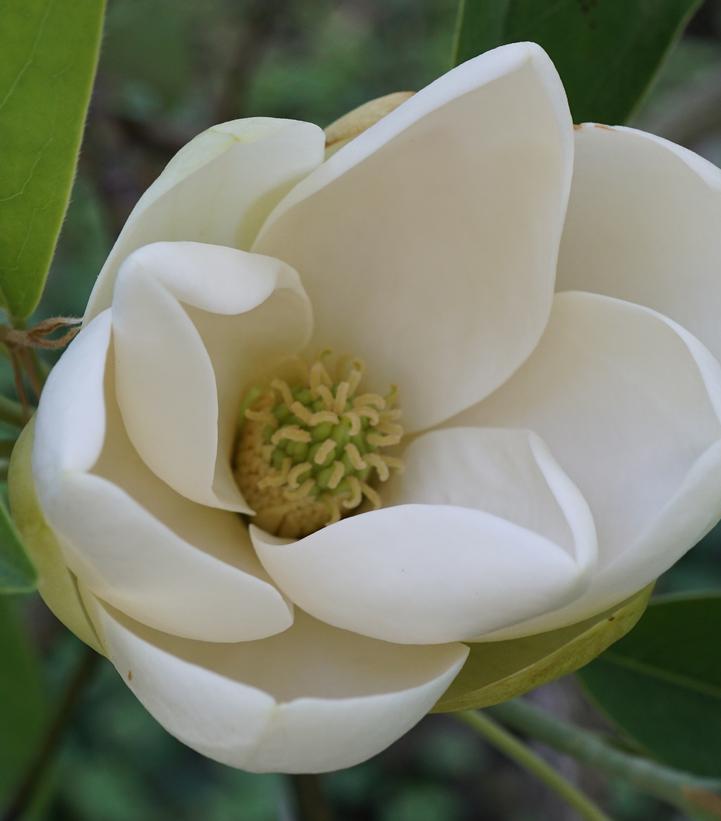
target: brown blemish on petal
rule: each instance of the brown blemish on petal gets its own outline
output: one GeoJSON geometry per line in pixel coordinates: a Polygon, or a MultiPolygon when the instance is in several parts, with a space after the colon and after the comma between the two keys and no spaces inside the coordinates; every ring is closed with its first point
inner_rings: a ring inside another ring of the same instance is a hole
{"type": "Polygon", "coordinates": [[[132,682],[133,678],[133,674],[132,670],[129,670],[127,674],[127,680],[130,682],[132,682]]]}
{"type": "Polygon", "coordinates": [[[605,124],[594,123],[594,127],[596,128],[608,131],[615,131],[612,127],[605,124]]]}

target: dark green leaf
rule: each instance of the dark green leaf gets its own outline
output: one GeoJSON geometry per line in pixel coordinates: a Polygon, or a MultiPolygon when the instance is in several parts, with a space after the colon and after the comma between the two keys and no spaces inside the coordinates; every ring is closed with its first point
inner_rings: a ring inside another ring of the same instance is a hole
{"type": "Polygon", "coordinates": [[[9,801],[22,775],[36,751],[46,723],[46,705],[39,666],[15,614],[14,601],[8,598],[0,598],[0,810],[9,801]]]}
{"type": "Polygon", "coordinates": [[[455,65],[501,44],[527,40],[537,42],[546,50],[557,67],[567,92],[575,122],[594,121],[613,124],[625,122],[650,84],[663,58],[693,12],[700,4],[700,0],[559,0],[547,3],[536,0],[461,0],[454,57],[455,65]]]}
{"type": "Polygon", "coordinates": [[[704,776],[721,777],[721,642],[718,637],[721,620],[721,594],[688,596],[669,596],[654,601],[634,631],[615,645],[579,674],[596,702],[626,733],[658,759],[673,766],[704,776]]]}
{"type": "Polygon", "coordinates": [[[650,586],[624,602],[596,616],[585,621],[549,632],[512,640],[470,644],[471,651],[463,669],[435,707],[433,711],[440,712],[481,708],[511,699],[556,678],[574,671],[586,664],[627,633],[636,623],[644,611],[652,590],[650,586]]]}
{"type": "Polygon", "coordinates": [[[25,318],[35,309],[42,291],[68,201],[96,65],[105,0],[76,0],[69,2],[54,0],[2,0],[0,17],[0,189],[0,305],[16,318],[25,318]]]}
{"type": "Polygon", "coordinates": [[[21,538],[14,525],[4,504],[0,501],[0,594],[26,592],[34,590],[37,584],[37,578],[35,570],[25,551],[21,538]]]}

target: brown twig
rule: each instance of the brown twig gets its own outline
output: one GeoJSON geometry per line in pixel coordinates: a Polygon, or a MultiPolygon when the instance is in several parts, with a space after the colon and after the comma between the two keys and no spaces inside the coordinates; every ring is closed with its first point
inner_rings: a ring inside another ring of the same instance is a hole
{"type": "Polygon", "coordinates": [[[324,794],[319,776],[310,774],[289,776],[295,801],[296,817],[299,821],[333,821],[333,814],[324,794]]]}
{"type": "Polygon", "coordinates": [[[58,350],[68,345],[80,330],[82,318],[57,316],[48,318],[28,329],[14,328],[0,325],[0,342],[6,344],[12,355],[13,349],[23,351],[30,349],[58,350]],[[54,336],[58,331],[62,331],[61,336],[54,336]]]}

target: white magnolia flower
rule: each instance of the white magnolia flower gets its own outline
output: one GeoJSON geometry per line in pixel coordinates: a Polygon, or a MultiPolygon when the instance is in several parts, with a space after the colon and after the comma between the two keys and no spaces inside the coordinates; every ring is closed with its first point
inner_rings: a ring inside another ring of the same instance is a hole
{"type": "Polygon", "coordinates": [[[64,563],[82,598],[65,605],[65,620],[83,634],[84,607],[106,653],[146,708],[174,735],[211,758],[253,771],[320,771],[353,765],[389,745],[429,711],[462,668],[470,643],[530,635],[587,619],[646,586],[691,547],[721,515],[720,171],[684,149],[633,129],[586,125],[574,131],[560,79],[544,51],[532,44],[517,44],[486,53],[443,76],[325,159],[324,132],[309,123],[261,118],[225,123],[202,133],[178,154],[134,209],[95,285],[83,330],[51,373],[37,414],[32,470],[43,513],[61,542],[64,563]]]}

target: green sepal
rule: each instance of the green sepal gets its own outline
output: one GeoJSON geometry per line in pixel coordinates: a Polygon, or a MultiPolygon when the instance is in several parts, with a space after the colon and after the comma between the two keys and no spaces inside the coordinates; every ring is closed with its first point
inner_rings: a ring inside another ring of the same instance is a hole
{"type": "Polygon", "coordinates": [[[632,597],[597,616],[567,627],[536,635],[512,640],[469,644],[471,652],[462,670],[432,711],[445,712],[483,708],[514,698],[550,681],[572,672],[586,665],[632,629],[647,607],[654,585],[650,585],[632,597]]]}
{"type": "Polygon", "coordinates": [[[65,563],[57,537],[46,521],[38,502],[32,473],[31,460],[34,431],[34,418],[23,431],[14,449],[9,468],[8,483],[11,510],[15,524],[23,538],[27,550],[38,571],[38,591],[48,607],[60,621],[85,643],[104,656],[104,651],[93,626],[87,615],[78,587],[77,580],[65,563]]]}

